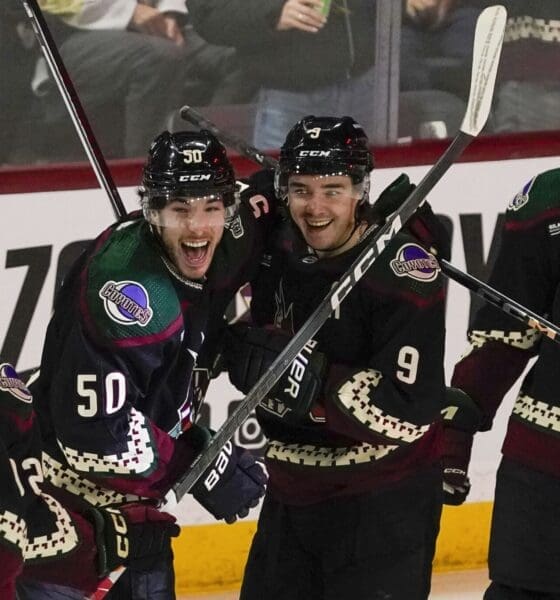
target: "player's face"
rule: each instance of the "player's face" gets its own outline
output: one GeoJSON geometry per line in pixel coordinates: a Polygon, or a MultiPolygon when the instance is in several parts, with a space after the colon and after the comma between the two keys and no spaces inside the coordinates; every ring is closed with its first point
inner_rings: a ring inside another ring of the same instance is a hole
{"type": "Polygon", "coordinates": [[[196,198],[176,198],[167,203],[165,207],[157,211],[157,219],[154,223],[158,230],[168,255],[180,273],[188,279],[201,279],[207,272],[211,264],[216,248],[222,237],[225,223],[225,210],[222,198],[218,196],[207,196],[196,198]]]}
{"type": "Polygon", "coordinates": [[[353,233],[355,225],[355,214],[357,205],[361,197],[361,193],[348,176],[291,175],[288,182],[288,205],[292,218],[302,233],[307,243],[314,249],[327,255],[333,255],[342,252],[355,243],[353,233]]]}

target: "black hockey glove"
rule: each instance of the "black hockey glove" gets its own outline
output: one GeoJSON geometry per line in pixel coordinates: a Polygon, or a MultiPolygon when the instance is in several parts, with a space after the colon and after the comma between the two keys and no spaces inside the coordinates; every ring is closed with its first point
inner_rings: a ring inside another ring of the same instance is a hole
{"type": "Polygon", "coordinates": [[[150,505],[139,503],[128,503],[120,506],[88,509],[84,515],[94,526],[98,555],[98,571],[101,576],[105,576],[119,565],[123,565],[142,571],[148,570],[161,559],[162,555],[168,554],[171,560],[170,539],[179,535],[181,529],[176,523],[175,517],[150,505]]]}
{"type": "Polygon", "coordinates": [[[381,193],[373,205],[372,209],[372,213],[375,219],[381,224],[385,222],[386,218],[400,207],[412,192],[416,186],[410,182],[408,175],[403,173],[381,192],[381,193]]]}
{"type": "Polygon", "coordinates": [[[444,431],[444,446],[442,459],[444,503],[451,505],[458,505],[463,504],[471,488],[468,471],[474,434],[478,431],[483,418],[482,412],[476,403],[464,392],[460,389],[449,387],[446,391],[446,407],[442,410],[444,431]]]}
{"type": "MultiPolygon", "coordinates": [[[[246,517],[250,509],[257,506],[260,498],[264,495],[267,480],[267,476],[261,464],[257,462],[250,452],[228,441],[224,446],[217,457],[201,476],[193,487],[191,492],[195,499],[218,520],[224,519],[227,524],[234,523],[237,519],[246,517]]],[[[195,425],[182,435],[188,438],[188,442],[199,452],[203,451],[209,443],[213,434],[210,430],[195,425]]]]}
{"type": "MultiPolygon", "coordinates": [[[[261,403],[260,407],[272,415],[286,422],[295,423],[305,422],[309,417],[313,405],[321,393],[327,364],[325,355],[316,349],[316,340],[310,340],[301,351],[261,403]]],[[[248,393],[253,386],[268,369],[272,363],[289,342],[291,338],[282,330],[253,327],[242,322],[229,327],[226,343],[226,358],[230,379],[233,385],[244,393],[248,393]]]]}
{"type": "MultiPolygon", "coordinates": [[[[428,202],[424,202],[422,206],[418,208],[414,214],[408,221],[405,226],[418,240],[436,256],[449,261],[451,254],[451,238],[440,220],[433,212],[428,202]]],[[[380,195],[373,205],[372,210],[374,217],[380,224],[384,223],[387,217],[399,208],[417,186],[410,183],[408,176],[403,173],[388,186],[380,195]]]]}

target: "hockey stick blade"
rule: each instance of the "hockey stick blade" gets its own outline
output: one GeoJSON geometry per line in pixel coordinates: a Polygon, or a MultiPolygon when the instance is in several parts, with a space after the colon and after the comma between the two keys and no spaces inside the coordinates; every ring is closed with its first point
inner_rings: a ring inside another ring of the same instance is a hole
{"type": "Polygon", "coordinates": [[[474,136],[478,135],[486,123],[491,106],[494,88],[501,52],[507,17],[507,12],[503,5],[495,5],[487,8],[481,13],[477,21],[474,39],[470,91],[465,117],[460,128],[464,133],[474,136]]]}
{"type": "MultiPolygon", "coordinates": [[[[476,294],[484,300],[529,326],[536,329],[543,334],[556,342],[560,344],[560,328],[551,322],[469,274],[458,269],[448,262],[440,259],[439,262],[443,272],[447,277],[476,294]]],[[[241,139],[227,132],[223,132],[215,125],[205,119],[200,113],[188,107],[184,107],[185,118],[191,122],[198,125],[205,124],[216,136],[242,155],[262,165],[259,159],[262,155],[260,151],[248,145],[241,139]]],[[[495,20],[490,23],[491,28],[501,27],[504,19],[502,7],[498,6],[494,16],[495,20]]],[[[491,53],[497,63],[499,47],[495,47],[491,53]]],[[[472,113],[478,114],[476,109],[472,108],[467,112],[468,116],[472,113]]],[[[478,95],[473,93],[472,98],[473,105],[478,95]]],[[[277,163],[272,158],[274,167],[277,163]]],[[[476,71],[473,70],[473,78],[476,71]]]]}
{"type": "Polygon", "coordinates": [[[180,110],[180,115],[182,119],[191,123],[202,129],[206,129],[220,139],[225,145],[237,150],[243,156],[249,157],[255,162],[265,168],[275,168],[277,162],[273,158],[268,156],[254,147],[249,145],[241,138],[230,133],[225,133],[219,130],[213,123],[209,121],[200,113],[188,105],[184,105],[180,110]]]}
{"type": "Polygon", "coordinates": [[[30,20],[34,33],[52,76],[58,88],[93,170],[100,185],[106,192],[117,219],[124,217],[127,213],[95,137],[79,98],[49,30],[40,8],[36,0],[21,0],[26,13],[30,20]]]}
{"type": "MultiPolygon", "coordinates": [[[[496,26],[490,27],[488,21],[495,22],[495,12],[501,12],[497,6],[482,12],[477,22],[476,32],[484,31],[484,45],[475,43],[473,49],[473,69],[477,69],[477,76],[471,79],[478,82],[484,81],[485,85],[477,85],[475,90],[471,90],[464,122],[477,121],[478,129],[460,130],[448,148],[433,166],[399,209],[390,215],[383,226],[372,232],[370,242],[331,290],[270,366],[266,373],[261,377],[232,414],[216,433],[208,446],[193,462],[189,471],[174,485],[166,498],[171,502],[177,502],[188,492],[220,452],[223,445],[234,436],[236,430],[247,418],[309,341],[371,266],[408,219],[423,202],[426,196],[467,146],[483,127],[483,108],[486,107],[486,120],[491,102],[497,66],[495,62],[481,59],[480,54],[488,52],[488,48],[500,47],[505,33],[496,26]],[[476,117],[468,116],[468,110],[476,110],[476,117]],[[478,99],[477,103],[470,99],[474,94],[478,99]]],[[[480,39],[480,35],[475,35],[475,41],[480,39]]],[[[499,57],[499,48],[494,54],[499,57]]]]}

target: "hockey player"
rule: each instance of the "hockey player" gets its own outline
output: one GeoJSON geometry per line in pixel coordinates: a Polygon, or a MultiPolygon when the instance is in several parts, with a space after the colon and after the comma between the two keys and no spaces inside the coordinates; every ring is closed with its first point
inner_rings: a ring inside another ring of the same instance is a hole
{"type": "MultiPolygon", "coordinates": [[[[194,424],[211,366],[207,361],[222,323],[225,309],[242,283],[246,281],[275,213],[272,206],[239,205],[235,179],[223,146],[208,132],[161,133],[152,144],[143,176],[142,213],[135,213],[103,232],[71,270],[57,298],[53,317],[48,327],[41,364],[41,373],[33,391],[45,443],[44,472],[54,495],[83,497],[97,507],[149,499],[161,501],[170,487],[208,443],[212,433],[194,424]]],[[[246,515],[264,493],[265,473],[248,452],[229,444],[193,488],[193,496],[216,518],[230,523],[246,515]]],[[[170,544],[149,569],[128,569],[115,586],[115,597],[161,599],[175,597],[170,544]]],[[[29,598],[44,598],[37,589],[29,598]]],[[[59,598],[45,587],[48,598],[59,598]]]]}
{"type": "MultiPolygon", "coordinates": [[[[504,396],[524,370],[530,358],[538,357],[523,381],[512,411],[502,449],[502,459],[497,474],[489,553],[489,570],[491,583],[484,596],[484,600],[557,600],[560,596],[560,422],[560,401],[557,390],[557,379],[560,351],[557,344],[500,311],[488,305],[480,309],[468,331],[469,346],[455,367],[451,384],[461,390],[470,403],[469,413],[472,422],[481,421],[479,429],[484,432],[491,428],[494,416],[504,396]]],[[[560,239],[557,234],[560,229],[560,168],[539,174],[529,181],[508,205],[499,248],[489,281],[492,286],[538,313],[549,315],[551,322],[560,323],[560,239]]],[[[454,460],[455,484],[468,489],[467,475],[472,439],[466,428],[445,451],[454,460]]]]}
{"type": "MultiPolygon", "coordinates": [[[[439,266],[433,252],[410,233],[400,232],[301,353],[256,411],[269,443],[265,452],[269,483],[242,583],[241,600],[367,600],[387,598],[394,600],[426,599],[429,592],[432,560],[441,511],[440,410],[444,395],[444,292],[439,266]]],[[[290,218],[272,240],[258,275],[253,281],[252,324],[233,325],[227,346],[229,374],[233,384],[246,393],[368,243],[370,234],[379,224],[368,201],[369,181],[373,163],[364,132],[352,118],[306,117],[293,127],[282,147],[276,177],[277,194],[286,201],[290,218]]],[[[415,226],[427,233],[421,216],[415,219],[415,226]]],[[[405,177],[393,184],[410,187],[405,177]]],[[[423,217],[435,220],[428,208],[423,217]]]]}
{"type": "Polygon", "coordinates": [[[91,507],[83,501],[79,513],[68,509],[50,495],[42,492],[41,440],[30,393],[11,365],[4,363],[0,365],[0,470],[2,485],[0,500],[0,598],[7,600],[15,599],[15,582],[17,577],[43,580],[61,584],[70,584],[84,593],[96,591],[100,577],[121,564],[129,565],[149,562],[168,541],[169,537],[178,535],[180,529],[175,523],[175,518],[152,507],[136,503],[108,509],[91,507]]]}

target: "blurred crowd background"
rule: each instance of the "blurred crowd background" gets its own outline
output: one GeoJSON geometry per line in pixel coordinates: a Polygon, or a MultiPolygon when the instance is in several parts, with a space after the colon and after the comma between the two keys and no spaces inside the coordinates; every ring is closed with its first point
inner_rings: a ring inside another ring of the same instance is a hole
{"type": "MultiPolygon", "coordinates": [[[[186,129],[177,112],[185,104],[198,108],[218,125],[263,149],[277,148],[293,123],[306,114],[350,114],[363,124],[375,146],[405,144],[411,140],[453,137],[458,130],[466,107],[474,29],[479,12],[495,2],[468,0],[95,0],[39,0],[41,8],[106,159],[144,157],[151,140],[163,129],[186,129]]],[[[20,0],[2,0],[0,7],[0,166],[82,161],[85,156],[54,81],[43,58],[20,0]]],[[[560,129],[560,1],[501,0],[509,12],[506,36],[491,117],[485,133],[499,134],[560,129]]]]}

